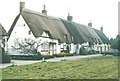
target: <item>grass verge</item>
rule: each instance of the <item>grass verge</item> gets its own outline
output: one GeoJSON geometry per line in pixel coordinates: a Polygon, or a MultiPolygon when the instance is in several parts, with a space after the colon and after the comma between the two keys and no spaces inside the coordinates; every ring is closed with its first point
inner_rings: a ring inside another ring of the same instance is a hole
{"type": "Polygon", "coordinates": [[[117,57],[113,56],[98,56],[100,57],[84,58],[83,58],[79,60],[68,61],[52,62],[44,62],[27,65],[17,66],[12,66],[2,69],[2,78],[5,79],[65,79],[63,78],[70,79],[117,79],[118,77],[118,61],[117,57]]]}

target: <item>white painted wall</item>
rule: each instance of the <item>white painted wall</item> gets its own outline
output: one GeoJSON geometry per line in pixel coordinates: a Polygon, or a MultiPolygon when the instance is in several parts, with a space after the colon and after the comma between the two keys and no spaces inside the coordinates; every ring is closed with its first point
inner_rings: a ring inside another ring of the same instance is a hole
{"type": "Polygon", "coordinates": [[[76,52],[76,47],[74,43],[69,44],[71,45],[71,49],[70,52],[71,54],[76,52]]]}
{"type": "Polygon", "coordinates": [[[76,48],[74,49],[76,54],[80,54],[79,53],[81,46],[81,44],[76,44],[74,47],[76,48]]]}
{"type": "MultiPolygon", "coordinates": [[[[52,54],[57,54],[60,53],[60,45],[58,44],[58,40],[55,40],[56,39],[44,38],[44,37],[40,37],[35,40],[41,40],[40,46],[38,50],[41,54],[51,54],[52,55],[52,54]],[[52,44],[49,44],[51,41],[52,43],[57,43],[53,45],[52,44]],[[45,44],[43,45],[43,44],[45,44]],[[45,45],[45,46],[44,46],[45,45]]],[[[45,32],[43,33],[44,35],[46,34],[48,36],[47,33],[46,33],[45,32]]]]}
{"type": "Polygon", "coordinates": [[[110,49],[111,49],[111,45],[107,44],[98,44],[94,45],[95,48],[93,49],[100,52],[103,51],[101,52],[106,51],[110,49]]]}
{"type": "Polygon", "coordinates": [[[17,50],[14,50],[13,51],[12,46],[15,46],[15,43],[16,39],[21,39],[28,38],[35,39],[34,34],[33,36],[32,31],[30,35],[29,33],[30,29],[29,28],[25,21],[24,20],[22,16],[20,16],[12,32],[10,38],[9,36],[8,45],[8,52],[11,54],[18,54],[17,50]]]}
{"type": "Polygon", "coordinates": [[[19,17],[18,21],[15,26],[8,41],[8,48],[11,49],[11,46],[14,46],[15,40],[18,39],[28,38],[35,39],[34,34],[33,36],[32,31],[30,35],[29,34],[29,30],[30,30],[28,26],[24,20],[22,16],[20,16],[20,19],[19,17]]]}

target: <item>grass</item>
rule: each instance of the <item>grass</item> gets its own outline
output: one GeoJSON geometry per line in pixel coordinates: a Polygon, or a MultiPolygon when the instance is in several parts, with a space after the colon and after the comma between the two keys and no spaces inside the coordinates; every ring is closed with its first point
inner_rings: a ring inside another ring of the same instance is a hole
{"type": "Polygon", "coordinates": [[[43,62],[34,64],[18,66],[12,66],[2,69],[2,78],[5,79],[65,79],[63,78],[72,79],[117,79],[118,77],[118,61],[117,57],[113,56],[98,56],[100,57],[84,58],[79,60],[69,61],[52,62],[43,62]]]}

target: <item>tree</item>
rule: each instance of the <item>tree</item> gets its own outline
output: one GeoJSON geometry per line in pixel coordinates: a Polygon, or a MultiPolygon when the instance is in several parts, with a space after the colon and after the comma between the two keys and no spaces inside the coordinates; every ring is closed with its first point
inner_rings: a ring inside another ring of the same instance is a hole
{"type": "Polygon", "coordinates": [[[118,40],[118,49],[120,52],[120,35],[117,36],[118,40]]]}
{"type": "Polygon", "coordinates": [[[118,49],[120,52],[120,35],[116,35],[118,36],[114,39],[109,40],[111,41],[111,47],[114,49],[118,49]]]}
{"type": "Polygon", "coordinates": [[[19,53],[30,54],[39,54],[40,56],[40,52],[38,52],[38,47],[40,46],[40,42],[42,41],[36,41],[30,38],[26,38],[22,39],[16,39],[15,41],[15,45],[11,47],[14,47],[12,48],[18,51],[19,53]]]}

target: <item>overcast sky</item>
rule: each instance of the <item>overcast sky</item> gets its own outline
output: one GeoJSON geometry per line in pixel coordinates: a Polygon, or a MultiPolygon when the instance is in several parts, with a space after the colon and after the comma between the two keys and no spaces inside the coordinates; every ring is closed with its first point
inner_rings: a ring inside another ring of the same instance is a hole
{"type": "Polygon", "coordinates": [[[120,0],[0,0],[0,22],[4,27],[7,31],[8,31],[10,27],[13,22],[13,21],[18,14],[19,12],[19,3],[20,1],[24,1],[25,3],[25,7],[32,10],[40,12],[42,11],[44,3],[46,5],[46,9],[48,13],[47,14],[51,16],[58,17],[65,19],[67,18],[68,13],[69,11],[71,16],[72,14],[73,18],[73,21],[81,24],[88,25],[89,22],[91,21],[93,25],[93,28],[100,29],[101,26],[103,26],[103,30],[107,37],[111,38],[112,37],[116,37],[116,36],[118,33],[118,1],[120,1],[120,0]]]}

